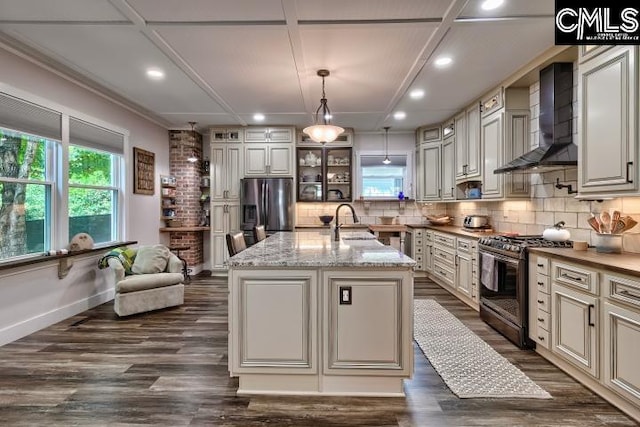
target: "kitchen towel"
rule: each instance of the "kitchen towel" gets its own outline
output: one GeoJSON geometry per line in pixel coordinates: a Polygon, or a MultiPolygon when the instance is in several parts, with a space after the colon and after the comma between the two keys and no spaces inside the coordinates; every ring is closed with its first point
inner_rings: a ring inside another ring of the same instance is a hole
{"type": "Polygon", "coordinates": [[[486,253],[482,253],[481,281],[481,284],[485,286],[488,289],[497,292],[498,290],[498,281],[495,272],[495,257],[492,255],[486,253]]]}

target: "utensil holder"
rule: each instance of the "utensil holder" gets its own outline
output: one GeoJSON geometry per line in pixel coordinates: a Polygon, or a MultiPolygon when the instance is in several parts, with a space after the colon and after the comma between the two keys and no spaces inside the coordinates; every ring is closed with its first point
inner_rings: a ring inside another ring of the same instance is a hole
{"type": "Polygon", "coordinates": [[[605,234],[597,233],[596,244],[596,252],[603,253],[622,253],[622,234],[605,234]]]}

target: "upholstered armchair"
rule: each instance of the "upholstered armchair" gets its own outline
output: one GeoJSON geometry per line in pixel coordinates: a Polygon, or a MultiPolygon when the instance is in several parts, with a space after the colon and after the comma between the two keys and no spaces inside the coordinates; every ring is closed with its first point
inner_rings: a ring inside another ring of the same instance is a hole
{"type": "Polygon", "coordinates": [[[114,309],[118,316],[125,316],[183,304],[184,300],[184,289],[183,262],[164,245],[156,245],[152,246],[142,246],[136,249],[117,249],[106,254],[100,261],[100,268],[109,267],[113,272],[115,290],[114,309]]]}

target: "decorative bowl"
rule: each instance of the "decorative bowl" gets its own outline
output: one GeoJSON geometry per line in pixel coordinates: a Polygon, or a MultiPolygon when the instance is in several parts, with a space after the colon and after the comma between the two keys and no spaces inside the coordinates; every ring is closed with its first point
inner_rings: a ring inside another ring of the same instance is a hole
{"type": "Polygon", "coordinates": [[[444,215],[440,215],[434,216],[428,215],[426,217],[429,222],[434,225],[446,225],[450,223],[452,219],[448,216],[444,215]]]}
{"type": "Polygon", "coordinates": [[[325,225],[329,225],[334,218],[334,216],[332,215],[322,215],[318,217],[322,222],[325,225]]]}

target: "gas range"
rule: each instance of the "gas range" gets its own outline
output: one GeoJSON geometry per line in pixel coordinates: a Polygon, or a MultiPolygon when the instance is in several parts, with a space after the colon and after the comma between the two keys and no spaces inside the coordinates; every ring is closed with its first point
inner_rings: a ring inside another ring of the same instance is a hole
{"type": "Polygon", "coordinates": [[[561,242],[544,239],[541,235],[525,235],[521,236],[492,236],[479,239],[480,248],[516,258],[523,258],[527,248],[535,247],[558,248],[572,248],[572,241],[567,241],[561,242]]]}

